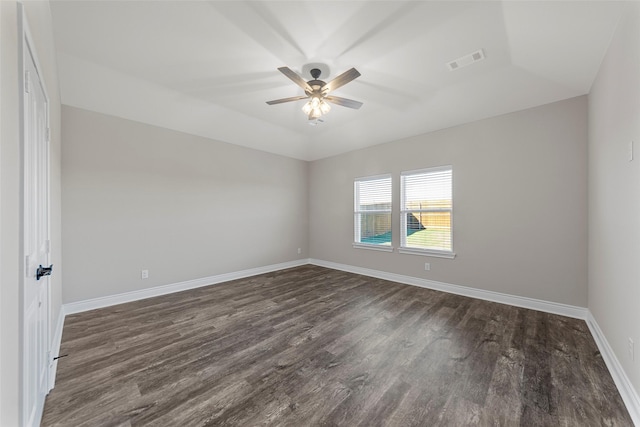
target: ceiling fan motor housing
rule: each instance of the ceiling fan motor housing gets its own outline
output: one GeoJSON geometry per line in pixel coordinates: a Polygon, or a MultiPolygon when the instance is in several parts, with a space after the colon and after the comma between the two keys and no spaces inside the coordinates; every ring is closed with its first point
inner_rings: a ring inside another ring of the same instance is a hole
{"type": "Polygon", "coordinates": [[[322,89],[326,84],[324,81],[318,79],[321,73],[321,70],[315,68],[309,71],[313,78],[314,79],[307,82],[309,86],[313,89],[312,92],[306,91],[304,92],[310,96],[317,96],[322,97],[326,95],[322,89]]]}

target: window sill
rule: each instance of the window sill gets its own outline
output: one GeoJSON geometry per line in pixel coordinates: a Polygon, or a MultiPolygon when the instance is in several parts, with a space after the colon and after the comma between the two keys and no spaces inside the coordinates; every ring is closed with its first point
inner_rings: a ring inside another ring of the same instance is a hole
{"type": "Polygon", "coordinates": [[[353,248],[359,249],[363,249],[379,251],[388,252],[393,252],[394,248],[392,246],[380,245],[365,244],[359,243],[353,243],[353,248]]]}
{"type": "Polygon", "coordinates": [[[398,249],[398,253],[406,254],[428,256],[441,258],[454,259],[456,255],[454,252],[450,252],[430,250],[425,249],[411,248],[402,247],[398,249]]]}

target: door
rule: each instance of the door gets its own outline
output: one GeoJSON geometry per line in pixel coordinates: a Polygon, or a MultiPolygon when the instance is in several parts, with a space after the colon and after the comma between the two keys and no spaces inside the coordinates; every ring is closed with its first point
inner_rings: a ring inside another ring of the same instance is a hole
{"type": "Polygon", "coordinates": [[[40,266],[49,268],[49,145],[48,102],[44,87],[39,76],[33,53],[25,36],[23,40],[24,87],[23,120],[23,149],[24,169],[23,186],[24,208],[23,241],[25,265],[23,288],[23,423],[27,426],[39,425],[45,398],[48,392],[49,348],[49,276],[40,277],[37,273],[40,266]]]}

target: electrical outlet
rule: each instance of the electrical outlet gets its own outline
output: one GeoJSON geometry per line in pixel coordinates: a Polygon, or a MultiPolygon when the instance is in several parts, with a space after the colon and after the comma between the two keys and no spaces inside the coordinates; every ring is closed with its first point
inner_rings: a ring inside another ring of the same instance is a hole
{"type": "Polygon", "coordinates": [[[425,271],[430,271],[430,263],[425,263],[424,268],[425,271]]]}
{"type": "Polygon", "coordinates": [[[634,342],[630,336],[628,339],[628,352],[630,357],[633,362],[634,359],[634,342]]]}
{"type": "Polygon", "coordinates": [[[298,254],[301,254],[301,248],[298,248],[297,251],[298,254]]]}
{"type": "Polygon", "coordinates": [[[141,279],[148,279],[149,277],[149,270],[142,270],[141,273],[141,279]]]}

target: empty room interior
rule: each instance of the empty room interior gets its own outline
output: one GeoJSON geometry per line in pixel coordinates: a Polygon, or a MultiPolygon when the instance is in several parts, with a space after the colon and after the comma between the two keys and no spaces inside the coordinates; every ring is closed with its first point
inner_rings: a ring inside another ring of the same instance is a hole
{"type": "Polygon", "coordinates": [[[640,1],[16,1],[2,0],[0,14],[0,426],[98,426],[311,425],[375,426],[640,426],[640,300],[640,1]]]}

